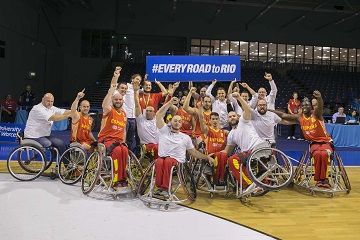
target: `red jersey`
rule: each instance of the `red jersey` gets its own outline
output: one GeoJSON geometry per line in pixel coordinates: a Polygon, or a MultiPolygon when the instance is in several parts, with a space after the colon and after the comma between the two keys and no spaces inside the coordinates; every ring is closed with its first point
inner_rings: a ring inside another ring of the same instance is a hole
{"type": "Polygon", "coordinates": [[[316,118],[314,114],[313,114],[308,118],[307,119],[303,113],[300,119],[300,125],[304,136],[306,140],[310,141],[321,142],[327,142],[331,141],[331,137],[327,134],[325,127],[324,122],[316,118]]]}
{"type": "Polygon", "coordinates": [[[6,109],[8,111],[15,111],[17,107],[17,105],[16,101],[10,100],[5,100],[1,102],[1,106],[5,107],[3,108],[6,109]]]}
{"type": "Polygon", "coordinates": [[[71,137],[70,141],[73,142],[77,142],[82,143],[86,142],[86,143],[90,144],[92,141],[89,136],[90,130],[91,132],[91,128],[93,121],[94,120],[90,117],[85,117],[80,114],[80,118],[76,123],[72,123],[71,128],[71,137]]]}
{"type": "Polygon", "coordinates": [[[208,135],[205,140],[206,146],[206,150],[207,154],[218,152],[224,149],[226,145],[226,138],[224,130],[220,129],[217,130],[213,129],[215,128],[209,127],[208,135]]]}
{"type": "MultiPolygon", "coordinates": [[[[202,131],[201,130],[199,119],[198,117],[196,120],[196,122],[195,127],[193,133],[193,137],[198,137],[203,135],[202,131]]],[[[206,125],[210,126],[210,118],[211,110],[209,113],[205,113],[203,110],[204,120],[206,124],[206,125]]]]}
{"type": "Polygon", "coordinates": [[[106,115],[103,115],[100,131],[98,135],[99,140],[97,141],[102,142],[107,138],[117,139],[124,143],[123,135],[126,130],[126,120],[127,120],[125,112],[121,109],[117,111],[112,107],[110,112],[106,115]]]}
{"type": "Polygon", "coordinates": [[[299,110],[301,102],[300,104],[300,102],[297,98],[296,101],[294,99],[290,99],[288,102],[289,107],[292,113],[293,114],[297,114],[299,110]]]}
{"type": "Polygon", "coordinates": [[[177,115],[179,115],[182,119],[182,125],[180,131],[180,132],[184,133],[188,135],[191,135],[192,131],[192,115],[189,114],[184,110],[180,108],[178,108],[177,115]]]}
{"type": "Polygon", "coordinates": [[[154,108],[155,113],[156,113],[158,109],[158,105],[162,102],[163,96],[162,97],[162,92],[158,92],[160,93],[151,93],[149,94],[139,93],[139,103],[140,101],[141,110],[147,109],[145,108],[148,106],[153,106],[154,108]]]}

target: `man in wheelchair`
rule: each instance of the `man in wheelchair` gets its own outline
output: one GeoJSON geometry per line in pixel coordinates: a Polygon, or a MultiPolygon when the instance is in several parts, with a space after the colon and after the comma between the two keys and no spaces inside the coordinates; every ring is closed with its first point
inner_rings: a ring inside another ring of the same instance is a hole
{"type": "Polygon", "coordinates": [[[24,133],[24,137],[30,139],[34,140],[41,144],[45,148],[52,146],[56,147],[58,149],[60,156],[67,148],[67,144],[62,140],[58,138],[51,136],[51,129],[54,121],[60,121],[66,119],[70,117],[71,111],[69,110],[61,109],[53,106],[54,100],[54,96],[50,93],[46,93],[43,97],[41,102],[33,107],[30,112],[26,125],[24,133]]]}
{"type": "Polygon", "coordinates": [[[203,112],[201,108],[201,101],[198,109],[198,113],[201,130],[205,137],[205,144],[206,148],[205,153],[208,154],[212,154],[215,161],[214,164],[215,172],[215,176],[214,183],[220,185],[225,185],[225,170],[227,159],[228,157],[226,153],[220,152],[225,149],[226,143],[226,138],[229,132],[228,130],[224,130],[220,128],[220,121],[219,114],[213,111],[210,115],[210,127],[205,122],[203,112]]]}
{"type": "Polygon", "coordinates": [[[137,126],[138,134],[140,140],[140,144],[145,146],[145,151],[151,153],[153,159],[158,159],[158,145],[156,139],[156,126],[155,111],[153,106],[146,106],[145,112],[143,114],[142,112],[139,100],[139,95],[140,83],[134,81],[132,84],[134,91],[135,113],[136,121],[137,126]]]}
{"type": "Polygon", "coordinates": [[[76,97],[71,106],[71,120],[72,118],[70,142],[73,143],[79,143],[84,150],[90,154],[92,147],[96,141],[91,131],[91,128],[93,123],[93,119],[89,116],[90,104],[87,100],[82,100],[79,106],[79,100],[85,96],[84,92],[85,89],[78,93],[76,97]],[[78,107],[80,111],[77,111],[78,107]]]}
{"type": "Polygon", "coordinates": [[[127,187],[127,180],[126,167],[128,155],[128,149],[125,143],[126,137],[126,113],[122,110],[123,100],[123,96],[118,92],[113,95],[113,94],[117,87],[117,81],[120,75],[120,69],[116,69],[114,73],[114,77],[112,80],[110,88],[102,103],[103,113],[100,131],[98,137],[99,137],[98,142],[103,143],[107,149],[107,153],[113,159],[114,175],[112,186],[115,190],[121,187],[127,187]]]}
{"type": "Polygon", "coordinates": [[[214,163],[214,159],[196,150],[193,145],[190,137],[180,131],[182,123],[182,118],[178,115],[173,116],[170,122],[170,126],[165,124],[164,119],[166,112],[172,104],[176,104],[179,100],[174,96],[170,101],[163,105],[156,114],[156,124],[157,128],[159,152],[158,151],[159,157],[155,163],[155,170],[156,174],[155,179],[155,184],[158,188],[154,195],[160,195],[168,198],[169,181],[170,177],[171,168],[178,163],[176,162],[185,163],[186,157],[186,152],[187,152],[194,157],[209,161],[211,165],[214,163]]]}
{"type": "Polygon", "coordinates": [[[323,100],[320,92],[316,90],[313,94],[317,100],[318,105],[312,113],[311,108],[311,104],[308,99],[304,99],[302,103],[302,114],[287,114],[277,111],[273,111],[279,116],[283,119],[301,124],[300,125],[303,133],[306,140],[312,142],[310,146],[310,154],[314,163],[315,172],[314,175],[314,179],[317,187],[331,188],[327,175],[330,163],[330,158],[333,153],[333,144],[331,138],[326,131],[324,123],[323,112],[323,100]]]}

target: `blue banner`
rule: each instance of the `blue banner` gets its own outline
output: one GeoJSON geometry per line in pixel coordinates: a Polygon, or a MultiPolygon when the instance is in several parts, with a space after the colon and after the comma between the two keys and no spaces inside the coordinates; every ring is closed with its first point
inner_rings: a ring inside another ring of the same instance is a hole
{"type": "Polygon", "coordinates": [[[240,70],[240,56],[146,56],[146,71],[149,80],[168,81],[211,81],[215,79],[223,81],[232,81],[236,78],[239,81],[241,77],[240,70]]]}
{"type": "Polygon", "coordinates": [[[24,131],[25,127],[25,125],[23,124],[16,124],[4,123],[0,123],[0,141],[12,142],[16,142],[17,132],[19,132],[24,131]]]}

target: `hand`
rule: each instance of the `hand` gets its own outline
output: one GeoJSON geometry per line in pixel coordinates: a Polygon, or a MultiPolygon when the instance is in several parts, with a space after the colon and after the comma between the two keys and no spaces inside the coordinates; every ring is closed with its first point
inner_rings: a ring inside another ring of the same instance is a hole
{"type": "Polygon", "coordinates": [[[84,95],[85,87],[82,91],[77,94],[77,98],[80,99],[84,97],[85,95],[85,93],[84,95]]]}
{"type": "Polygon", "coordinates": [[[217,80],[215,78],[212,82],[212,84],[214,87],[217,82],[217,80]]]}
{"type": "Polygon", "coordinates": [[[132,84],[134,92],[138,91],[140,88],[140,82],[138,81],[133,81],[132,84]]]}
{"type": "Polygon", "coordinates": [[[118,79],[120,75],[120,73],[122,69],[120,66],[117,66],[115,69],[114,73],[114,77],[118,79]]]}
{"type": "Polygon", "coordinates": [[[321,97],[321,93],[317,90],[316,89],[313,93],[314,97],[319,98],[321,97]]]}
{"type": "Polygon", "coordinates": [[[196,92],[197,90],[197,88],[195,87],[191,87],[190,92],[192,94],[196,92]]]}
{"type": "Polygon", "coordinates": [[[156,79],[155,77],[154,82],[158,85],[160,82],[156,80],[156,79]]]}
{"type": "Polygon", "coordinates": [[[272,80],[272,75],[269,73],[265,72],[264,78],[268,80],[268,81],[272,81],[273,79],[272,80]]]}
{"type": "Polygon", "coordinates": [[[117,88],[117,83],[112,83],[110,87],[110,90],[115,91],[117,88]]]}
{"type": "Polygon", "coordinates": [[[196,103],[197,108],[200,109],[202,108],[202,101],[200,101],[196,103]]]}
{"type": "Polygon", "coordinates": [[[181,82],[175,82],[173,85],[174,90],[178,88],[180,83],[181,82]]]}
{"type": "Polygon", "coordinates": [[[178,104],[179,100],[177,97],[172,97],[170,101],[171,103],[175,105],[178,104]]]}
{"type": "Polygon", "coordinates": [[[144,77],[144,81],[146,81],[148,76],[148,74],[145,74],[144,77]]]}
{"type": "Polygon", "coordinates": [[[249,87],[247,83],[240,83],[240,85],[244,88],[248,88],[249,87]]]}
{"type": "Polygon", "coordinates": [[[210,166],[214,166],[213,165],[215,162],[215,160],[211,157],[209,155],[207,160],[209,161],[210,166]]]}
{"type": "Polygon", "coordinates": [[[236,77],[231,83],[231,84],[235,84],[237,80],[236,81],[236,77]]]}

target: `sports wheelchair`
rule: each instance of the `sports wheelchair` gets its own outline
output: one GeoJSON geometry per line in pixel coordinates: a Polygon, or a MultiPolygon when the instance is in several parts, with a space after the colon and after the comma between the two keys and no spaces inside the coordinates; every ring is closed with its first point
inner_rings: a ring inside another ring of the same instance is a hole
{"type": "Polygon", "coordinates": [[[144,144],[142,144],[138,146],[137,145],[136,150],[138,158],[139,161],[142,166],[143,167],[147,167],[153,160],[154,162],[154,158],[152,150],[151,151],[147,151],[146,149],[146,145],[144,144]]]}
{"type": "Polygon", "coordinates": [[[310,150],[306,150],[302,155],[298,165],[295,171],[294,178],[294,185],[305,189],[309,191],[310,195],[313,195],[317,193],[321,193],[326,195],[330,197],[334,197],[334,193],[341,192],[346,193],[350,193],[351,187],[350,182],[343,164],[342,160],[336,151],[330,154],[330,162],[328,174],[329,184],[330,182],[331,187],[329,188],[316,187],[313,181],[314,172],[314,168],[310,150]]]}
{"type": "MultiPolygon", "coordinates": [[[[39,143],[37,141],[30,139],[24,139],[24,132],[17,132],[17,139],[20,145],[14,149],[9,155],[7,161],[7,168],[10,174],[16,179],[22,181],[31,181],[37,178],[45,172],[52,164],[55,159],[56,163],[59,158],[59,154],[58,149],[52,146],[45,148],[39,143]]],[[[54,169],[51,169],[50,176],[53,180],[56,176],[54,169]]]]}
{"type": "Polygon", "coordinates": [[[242,178],[244,174],[243,167],[245,164],[251,182],[248,186],[243,187],[242,181],[238,182],[234,177],[227,164],[225,171],[225,176],[224,183],[220,185],[215,185],[211,179],[215,179],[215,174],[214,167],[210,167],[208,164],[201,160],[197,160],[194,166],[193,173],[197,189],[208,192],[210,197],[212,197],[214,193],[225,193],[226,198],[230,193],[234,192],[236,196],[241,202],[245,202],[251,196],[255,197],[262,196],[269,192],[269,191],[282,189],[290,184],[293,178],[293,166],[288,157],[284,153],[277,149],[269,147],[262,147],[258,148],[255,148],[247,158],[241,160],[239,166],[239,176],[242,178]]]}
{"type": "Polygon", "coordinates": [[[97,148],[89,157],[85,164],[85,165],[81,179],[81,187],[84,194],[95,198],[104,199],[110,198],[114,200],[121,195],[135,197],[136,195],[136,191],[143,173],[142,167],[139,162],[134,153],[129,150],[128,153],[127,166],[126,171],[129,185],[126,187],[119,188],[116,190],[113,189],[112,185],[114,177],[113,172],[113,159],[107,153],[105,145],[101,143],[98,143],[97,148]]]}
{"type": "Polygon", "coordinates": [[[145,171],[143,176],[140,181],[138,188],[138,197],[146,206],[150,208],[154,208],[162,210],[167,210],[177,208],[179,204],[190,204],[194,202],[196,198],[196,190],[194,182],[188,164],[179,162],[171,168],[169,183],[169,189],[166,196],[155,195],[155,191],[157,188],[155,185],[155,164],[159,159],[154,160],[156,161],[151,162],[145,171]]]}

